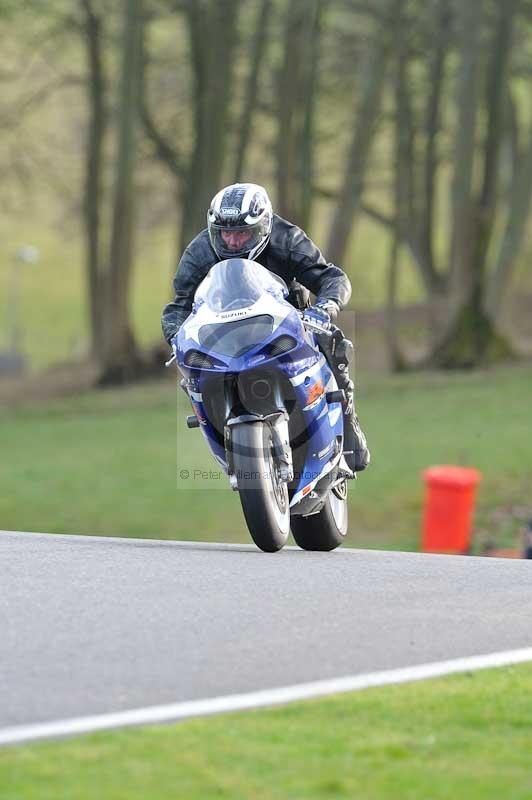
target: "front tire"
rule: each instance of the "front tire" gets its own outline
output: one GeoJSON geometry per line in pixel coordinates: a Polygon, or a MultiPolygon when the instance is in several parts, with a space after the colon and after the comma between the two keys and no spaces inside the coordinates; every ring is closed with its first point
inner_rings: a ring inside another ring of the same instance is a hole
{"type": "Polygon", "coordinates": [[[347,534],[348,524],[347,483],[345,480],[331,489],[326,499],[325,504],[321,511],[307,517],[293,517],[291,521],[291,528],[295,541],[302,549],[317,551],[331,551],[343,543],[347,534]]]}
{"type": "Polygon", "coordinates": [[[280,480],[278,469],[274,456],[274,442],[270,426],[266,423],[258,421],[249,423],[242,423],[232,426],[232,456],[242,508],[249,531],[256,545],[265,552],[275,552],[281,549],[287,541],[290,531],[290,515],[288,491],[286,483],[280,480]]]}

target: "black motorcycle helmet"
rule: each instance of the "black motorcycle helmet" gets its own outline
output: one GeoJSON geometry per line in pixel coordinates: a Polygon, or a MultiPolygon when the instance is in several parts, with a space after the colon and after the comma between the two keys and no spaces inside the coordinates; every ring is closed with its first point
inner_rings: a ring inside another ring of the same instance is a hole
{"type": "Polygon", "coordinates": [[[257,184],[244,183],[231,185],[219,191],[212,200],[207,216],[208,230],[211,244],[219,259],[242,258],[252,260],[261,253],[269,241],[273,220],[273,209],[266,190],[257,184]]]}

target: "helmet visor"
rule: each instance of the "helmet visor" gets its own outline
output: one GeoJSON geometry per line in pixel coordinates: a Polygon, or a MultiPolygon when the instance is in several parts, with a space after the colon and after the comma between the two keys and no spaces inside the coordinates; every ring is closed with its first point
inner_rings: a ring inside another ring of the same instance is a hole
{"type": "Polygon", "coordinates": [[[232,226],[209,223],[208,229],[211,245],[219,257],[224,259],[242,257],[250,253],[263,243],[269,234],[269,228],[267,220],[261,220],[254,224],[239,226],[232,226]]]}

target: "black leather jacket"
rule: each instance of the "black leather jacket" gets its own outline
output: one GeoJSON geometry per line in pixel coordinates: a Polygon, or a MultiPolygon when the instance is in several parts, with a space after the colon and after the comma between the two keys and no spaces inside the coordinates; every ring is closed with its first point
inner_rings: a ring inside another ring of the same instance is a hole
{"type": "MultiPolygon", "coordinates": [[[[284,279],[288,286],[295,280],[311,291],[318,299],[334,299],[341,309],[346,305],[351,295],[351,286],[347,275],[338,267],[326,262],[320,250],[301,229],[278,216],[274,215],[270,241],[264,250],[257,256],[256,261],[284,279]]],[[[166,305],[162,315],[163,334],[168,342],[191,312],[195,290],[213,265],[220,260],[211,246],[207,228],[195,237],[185,250],[179,264],[173,283],[175,294],[174,301],[166,305]]]]}

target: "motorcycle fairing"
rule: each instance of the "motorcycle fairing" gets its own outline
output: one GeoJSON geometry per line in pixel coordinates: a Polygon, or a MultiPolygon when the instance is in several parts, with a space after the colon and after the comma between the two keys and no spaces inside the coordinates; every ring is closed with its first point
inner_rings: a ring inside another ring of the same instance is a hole
{"type": "MultiPolygon", "coordinates": [[[[327,392],[338,388],[333,374],[317,345],[313,334],[306,331],[297,312],[284,298],[276,285],[272,291],[265,291],[248,306],[230,309],[215,309],[204,300],[194,305],[192,314],[186,319],[173,343],[179,368],[185,378],[186,387],[203,435],[214,456],[227,474],[228,467],[222,431],[216,429],[209,418],[203,399],[204,388],[217,375],[223,392],[227,381],[243,379],[256,369],[278,371],[289,381],[302,414],[304,428],[300,437],[302,450],[303,465],[289,487],[290,504],[292,508],[311,495],[316,484],[336,467],[340,461],[343,424],[341,403],[327,403],[327,392]],[[268,317],[272,320],[270,333],[261,341],[246,343],[246,351],[234,356],[219,351],[225,348],[214,341],[207,350],[200,345],[200,330],[206,326],[248,319],[251,330],[257,317],[268,317]],[[275,341],[283,337],[292,337],[295,345],[287,352],[277,355],[270,355],[269,350],[275,341]],[[191,350],[202,353],[211,358],[212,366],[187,366],[186,357],[191,350]]],[[[270,276],[266,269],[254,263],[253,270],[263,270],[270,276]]],[[[215,265],[204,282],[219,265],[215,265]]],[[[231,413],[231,408],[225,408],[227,414],[231,413]]],[[[267,277],[263,276],[264,284],[267,285],[267,277]]]]}

